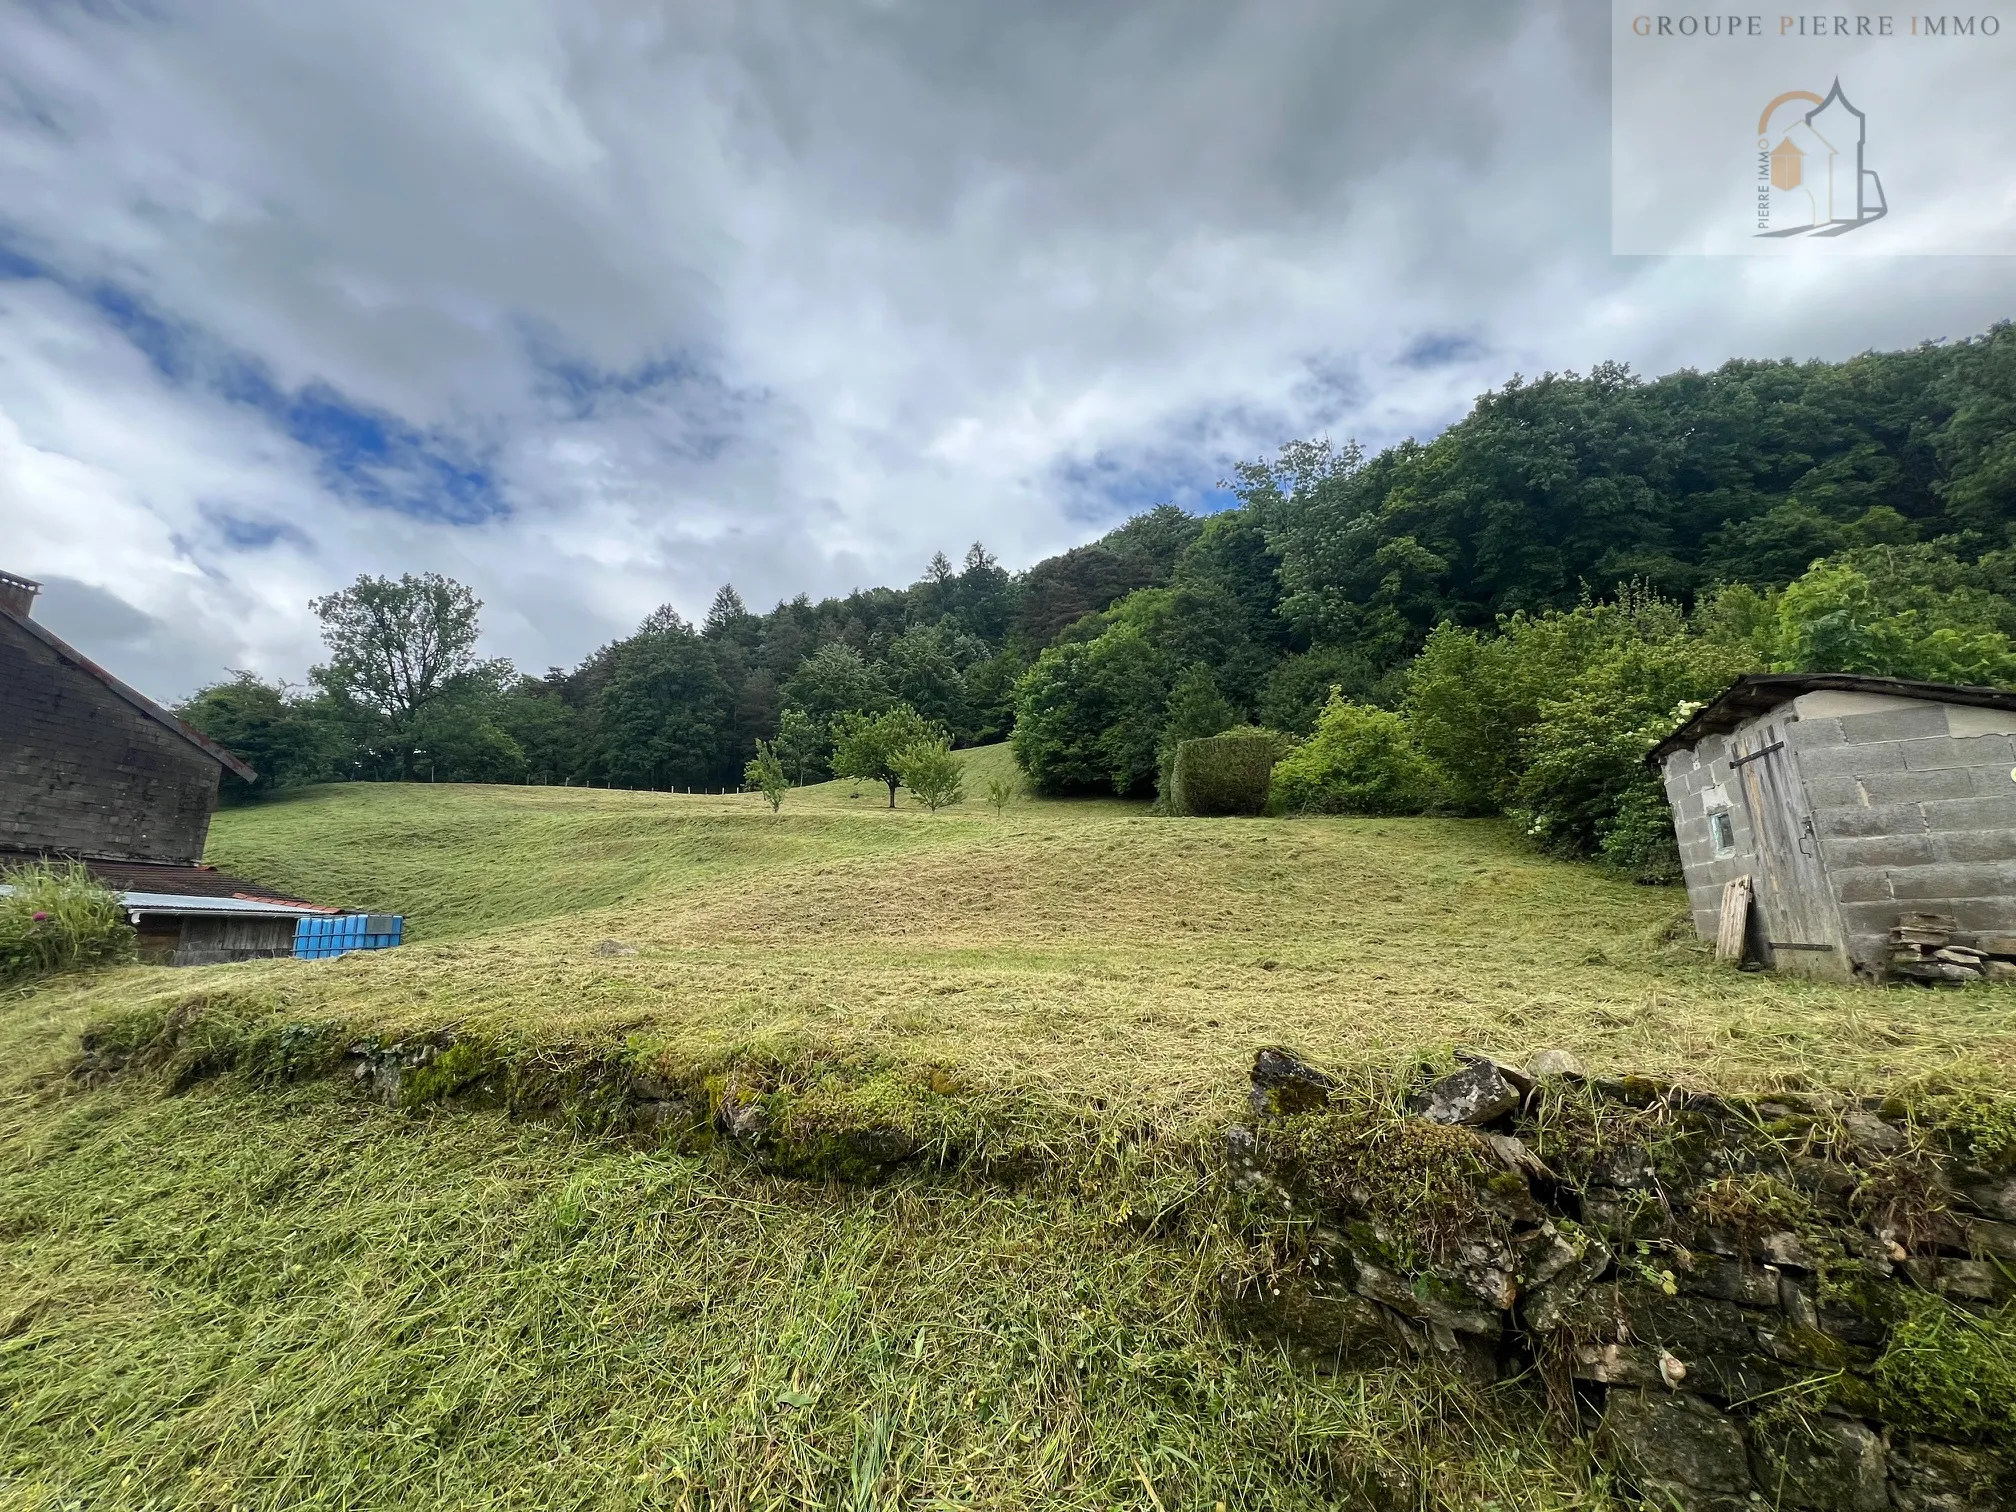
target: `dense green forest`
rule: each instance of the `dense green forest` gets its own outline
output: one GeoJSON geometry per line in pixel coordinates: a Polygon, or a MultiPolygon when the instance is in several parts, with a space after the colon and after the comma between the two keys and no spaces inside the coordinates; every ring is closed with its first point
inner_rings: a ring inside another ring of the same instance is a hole
{"type": "Polygon", "coordinates": [[[753,612],[725,585],[697,627],[667,608],[573,667],[534,677],[474,656],[477,603],[442,579],[368,580],[318,602],[332,656],[299,691],[241,676],[197,694],[181,712],[259,767],[262,787],[343,777],[734,787],[761,738],[799,781],[824,775],[838,716],[907,704],[960,745],[1013,737],[1017,758],[1039,790],[1153,794],[1178,740],[1252,723],[1310,743],[1291,762],[1297,806],[1517,812],[1543,840],[1649,869],[1633,811],[1652,804],[1634,763],[1650,730],[1748,668],[1859,670],[2010,682],[2016,619],[2016,325],[1975,338],[1835,362],[1745,361],[1643,381],[1619,366],[1507,382],[1436,438],[1378,452],[1305,440],[1236,470],[1237,506],[1201,519],[1161,505],[1095,541],[1011,575],[977,543],[956,569],[941,553],[916,583],[753,612]]]}

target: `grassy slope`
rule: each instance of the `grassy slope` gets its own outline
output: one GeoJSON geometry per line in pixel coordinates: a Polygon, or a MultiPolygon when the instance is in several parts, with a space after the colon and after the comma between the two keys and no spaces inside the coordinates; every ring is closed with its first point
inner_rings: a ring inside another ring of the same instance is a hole
{"type": "MultiPolygon", "coordinates": [[[[1204,821],[1151,818],[1138,804],[1016,802],[1002,816],[976,803],[931,816],[873,786],[831,782],[793,795],[775,820],[752,795],[717,798],[544,789],[341,787],[219,819],[212,858],[283,888],[409,914],[414,945],[385,956],[128,976],[99,990],[121,1000],[227,982],[235,994],[398,1033],[455,1025],[529,1039],[610,1040],[647,1027],[705,1046],[807,1038],[955,1065],[989,1085],[1048,1088],[1161,1117],[1231,1105],[1255,1044],[1285,1042],[1327,1061],[1354,1062],[1454,1043],[1517,1058],[1546,1045],[1571,1047],[1593,1066],[1747,1083],[1797,1068],[1835,1083],[1866,1084],[1937,1068],[1963,1053],[2007,1063],[2016,1002],[2002,994],[1885,994],[1716,969],[1692,944],[1661,940],[1683,906],[1680,894],[1537,858],[1495,822],[1400,820],[1204,821]],[[593,954],[610,937],[638,947],[634,958],[593,954]]],[[[971,754],[976,764],[1003,760],[999,746],[971,754]]]]}
{"type": "Polygon", "coordinates": [[[341,788],[219,818],[213,858],[279,886],[408,912],[417,943],[379,957],[190,970],[126,969],[0,1003],[0,1506],[1317,1506],[1377,1473],[1415,1474],[1434,1506],[1606,1506],[1602,1484],[1532,1418],[1525,1397],[1397,1376],[1313,1378],[1212,1326],[1207,1299],[1241,1255],[1211,1211],[1144,1230],[1155,1173],[1064,1174],[1014,1190],[916,1176],[873,1191],[773,1181],[724,1162],[595,1143],[469,1111],[397,1115],[328,1083],[264,1090],[218,1081],[176,1097],[143,1080],[90,1091],[48,1080],[92,1017],[227,994],[241,1010],[418,1030],[461,1024],[555,1046],[649,1031],[702,1049],[799,1041],[957,1067],[971,1083],[1120,1130],[1205,1128],[1235,1110],[1254,1046],[1281,1041],[1340,1063],[1459,1042],[1510,1054],[1561,1043],[1597,1064],[1740,1082],[1787,1073],[1867,1086],[1964,1062],[2007,1078],[2016,992],[1866,993],[1719,972],[1660,936],[1679,899],[1531,858],[1494,825],[1403,821],[1167,822],[1114,802],[888,814],[881,791],[833,784],[794,795],[775,820],[753,800],[514,789],[341,788]],[[637,945],[636,957],[591,954],[609,936],[637,945]]]}

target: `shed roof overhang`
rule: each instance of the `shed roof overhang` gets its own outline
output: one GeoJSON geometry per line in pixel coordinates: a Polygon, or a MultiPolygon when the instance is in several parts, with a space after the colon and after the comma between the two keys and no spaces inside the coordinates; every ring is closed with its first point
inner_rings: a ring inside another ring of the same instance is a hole
{"type": "Polygon", "coordinates": [[[2016,711],[2016,692],[1997,688],[1927,682],[1866,675],[1790,673],[1745,675],[1653,748],[1646,758],[1647,765],[1657,767],[1673,752],[1690,748],[1709,736],[1729,733],[1746,721],[1805,693],[1820,691],[1858,692],[1943,703],[2016,711]]]}
{"type": "MultiPolygon", "coordinates": [[[[134,921],[144,916],[190,917],[209,916],[292,918],[335,916],[341,911],[333,908],[246,895],[223,897],[127,890],[118,893],[119,901],[134,921]]],[[[0,895],[12,894],[13,885],[0,883],[0,895]]]]}

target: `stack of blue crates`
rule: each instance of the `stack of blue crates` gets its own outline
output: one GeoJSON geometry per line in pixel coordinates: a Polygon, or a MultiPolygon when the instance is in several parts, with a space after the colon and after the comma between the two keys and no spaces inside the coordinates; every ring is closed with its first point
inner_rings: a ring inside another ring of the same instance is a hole
{"type": "Polygon", "coordinates": [[[327,959],[353,951],[393,948],[401,944],[403,936],[403,915],[359,914],[305,917],[297,922],[294,956],[304,959],[327,959]]]}

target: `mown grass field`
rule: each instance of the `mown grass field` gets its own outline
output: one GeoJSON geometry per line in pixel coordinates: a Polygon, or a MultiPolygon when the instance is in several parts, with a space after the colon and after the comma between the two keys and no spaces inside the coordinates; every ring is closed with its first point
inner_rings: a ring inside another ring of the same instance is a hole
{"type": "Polygon", "coordinates": [[[337,787],[218,817],[211,859],[281,889],[408,915],[411,944],[383,955],[64,978],[0,1001],[0,1507],[254,1507],[1606,1507],[1605,1480],[1532,1410],[1531,1393],[1392,1371],[1321,1378],[1218,1326],[1213,1305],[1244,1261],[1225,1209],[1200,1196],[1198,1154],[1241,1108],[1254,1049],[1281,1043],[1334,1067],[1390,1064],[1463,1046],[1512,1059],[1563,1046],[1598,1071],[1635,1070],[1734,1088],[1791,1080],[1872,1090],[1951,1077],[2008,1083],[2016,1050],[2016,991],[1876,992],[1736,974],[1673,933],[1680,896],[1536,857],[1494,823],[1419,820],[1171,821],[1119,803],[976,802],[1000,749],[972,753],[974,800],[936,816],[841,782],[793,794],[774,818],[758,799],[529,788],[337,787]],[[93,1086],[64,1077],[86,1026],[178,1011],[390,1037],[464,1034],[557,1062],[646,1038],[697,1060],[833,1055],[922,1070],[1032,1129],[1053,1161],[1011,1183],[924,1169],[875,1186],[784,1180],[735,1163],[453,1106],[400,1113],[335,1080],[268,1084],[226,1074],[181,1087],[139,1071],[93,1086]]]}

